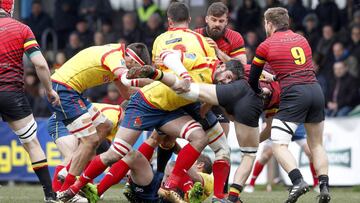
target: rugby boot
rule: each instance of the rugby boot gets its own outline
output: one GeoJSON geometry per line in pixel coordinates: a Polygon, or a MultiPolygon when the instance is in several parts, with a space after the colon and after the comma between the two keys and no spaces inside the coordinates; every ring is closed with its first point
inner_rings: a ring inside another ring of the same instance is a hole
{"type": "Polygon", "coordinates": [[[186,197],[188,202],[193,203],[200,203],[202,202],[202,198],[204,193],[204,188],[203,188],[201,183],[200,182],[196,182],[193,186],[187,193],[185,196],[186,197]]]}
{"type": "Polygon", "coordinates": [[[84,194],[84,196],[88,199],[89,203],[96,203],[100,198],[97,191],[97,186],[93,184],[89,183],[87,183],[81,190],[84,194]]]}
{"type": "Polygon", "coordinates": [[[326,203],[330,202],[331,198],[330,195],[328,188],[329,187],[324,186],[326,187],[323,187],[318,196],[319,201],[317,202],[320,203],[326,203]]]}
{"type": "Polygon", "coordinates": [[[308,185],[302,178],[301,181],[297,184],[292,186],[289,190],[289,194],[288,199],[284,202],[287,203],[295,203],[300,196],[304,194],[310,190],[308,185]]]}

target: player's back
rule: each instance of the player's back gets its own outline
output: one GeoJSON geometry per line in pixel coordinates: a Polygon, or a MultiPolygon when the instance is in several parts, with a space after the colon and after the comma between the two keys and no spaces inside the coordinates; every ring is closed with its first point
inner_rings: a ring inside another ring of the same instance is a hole
{"type": "Polygon", "coordinates": [[[9,17],[4,16],[0,16],[0,91],[14,91],[23,89],[23,74],[24,76],[23,63],[22,58],[25,51],[25,48],[30,49],[34,46],[38,47],[37,43],[31,32],[29,27],[16,20],[9,17]]]}
{"type": "Polygon", "coordinates": [[[186,28],[173,28],[162,34],[156,38],[153,45],[153,49],[152,53],[153,61],[155,61],[155,57],[159,57],[162,51],[171,49],[180,50],[183,52],[194,53],[200,56],[209,57],[216,57],[215,50],[207,43],[205,38],[200,34],[186,28]]]}
{"type": "Polygon", "coordinates": [[[110,82],[114,80],[114,75],[110,69],[106,64],[105,61],[110,54],[116,55],[116,57],[110,60],[118,60],[110,63],[117,63],[120,65],[117,67],[125,66],[125,62],[123,60],[119,60],[124,58],[124,46],[120,44],[109,44],[101,46],[93,46],[85,49],[81,51],[71,58],[64,64],[58,69],[55,72],[51,77],[55,81],[61,83],[66,84],[80,93],[89,88],[106,83],[110,82]]]}
{"type": "Polygon", "coordinates": [[[291,31],[290,29],[286,31],[282,31],[276,32],[270,37],[263,42],[266,46],[267,52],[266,57],[267,61],[274,71],[282,87],[297,84],[311,83],[316,82],[316,80],[312,60],[312,52],[308,42],[304,37],[298,34],[291,31]]]}

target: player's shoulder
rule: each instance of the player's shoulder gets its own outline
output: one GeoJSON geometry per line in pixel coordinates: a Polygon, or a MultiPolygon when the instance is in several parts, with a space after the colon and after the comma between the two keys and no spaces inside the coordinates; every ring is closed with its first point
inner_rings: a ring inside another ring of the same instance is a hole
{"type": "Polygon", "coordinates": [[[203,35],[204,35],[205,31],[205,27],[200,27],[202,28],[198,28],[194,29],[195,32],[200,34],[203,35]]]}
{"type": "Polygon", "coordinates": [[[242,35],[238,32],[229,28],[226,28],[225,31],[225,37],[230,38],[235,38],[242,37],[242,35]]]}

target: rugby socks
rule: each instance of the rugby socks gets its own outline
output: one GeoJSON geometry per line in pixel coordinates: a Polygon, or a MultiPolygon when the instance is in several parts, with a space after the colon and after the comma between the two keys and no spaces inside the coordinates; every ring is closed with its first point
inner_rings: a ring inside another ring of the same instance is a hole
{"type": "Polygon", "coordinates": [[[236,202],[238,202],[239,198],[239,196],[243,188],[241,185],[233,183],[234,184],[231,184],[228,197],[228,200],[235,203],[236,202]]]}
{"type": "Polygon", "coordinates": [[[319,180],[316,174],[316,171],[312,162],[310,162],[310,167],[313,179],[313,187],[315,187],[319,184],[319,180]]]}
{"type": "Polygon", "coordinates": [[[319,184],[320,190],[321,192],[323,188],[326,187],[328,190],[329,188],[329,179],[328,175],[319,175],[318,180],[319,178],[319,184]]]}
{"type": "Polygon", "coordinates": [[[258,161],[256,161],[254,167],[253,173],[250,181],[250,185],[253,186],[255,185],[256,180],[258,176],[262,171],[264,167],[265,166],[258,161]]]}
{"type": "Polygon", "coordinates": [[[303,178],[303,177],[300,171],[298,170],[300,169],[295,168],[297,169],[292,169],[294,170],[290,171],[288,175],[291,180],[291,181],[293,185],[298,185],[296,184],[300,183],[303,178]]]}
{"type": "Polygon", "coordinates": [[[83,173],[79,178],[79,180],[74,183],[70,188],[74,194],[78,193],[80,189],[103,172],[108,166],[103,163],[100,157],[100,155],[97,155],[91,162],[88,167],[87,167],[83,173]]]}
{"type": "Polygon", "coordinates": [[[52,188],[52,183],[48,167],[47,159],[43,159],[43,160],[36,162],[32,163],[32,167],[39,180],[42,185],[45,196],[48,197],[54,196],[54,194],[52,188]]]}
{"type": "Polygon", "coordinates": [[[73,174],[68,173],[62,186],[60,190],[60,192],[64,191],[68,189],[69,189],[70,186],[75,183],[76,179],[76,175],[75,177],[73,174]]]}
{"type": "Polygon", "coordinates": [[[158,69],[154,69],[154,72],[150,75],[150,79],[156,80],[160,80],[159,81],[163,78],[164,75],[162,71],[158,69]]]}
{"type": "Polygon", "coordinates": [[[61,189],[62,183],[58,178],[58,174],[60,170],[61,171],[65,166],[61,165],[57,165],[59,166],[56,166],[54,173],[54,176],[52,182],[52,187],[54,192],[58,192],[61,189]]]}
{"type": "Polygon", "coordinates": [[[173,153],[175,146],[175,145],[171,148],[165,149],[167,148],[163,148],[160,144],[157,150],[157,171],[162,172],[164,172],[168,161],[171,157],[173,153]]]}
{"type": "Polygon", "coordinates": [[[218,198],[222,199],[225,197],[224,190],[224,186],[227,179],[228,175],[230,171],[230,165],[228,161],[224,160],[217,160],[213,163],[213,167],[214,185],[214,196],[216,196],[218,198]]]}
{"type": "Polygon", "coordinates": [[[173,170],[171,175],[170,175],[165,183],[165,187],[168,188],[174,188],[178,186],[180,181],[182,177],[186,172],[194,163],[196,161],[200,154],[194,147],[193,148],[189,142],[181,151],[180,149],[180,151],[173,170]]]}
{"type": "Polygon", "coordinates": [[[185,193],[186,193],[193,187],[194,183],[190,176],[186,173],[185,173],[182,178],[180,182],[180,189],[185,193]]]}
{"type": "Polygon", "coordinates": [[[146,159],[150,161],[150,160],[152,157],[154,152],[154,148],[147,143],[145,141],[138,149],[138,151],[144,155],[146,159]]]}
{"type": "Polygon", "coordinates": [[[100,196],[109,188],[113,185],[117,184],[127,173],[129,171],[129,167],[127,163],[122,160],[120,160],[118,161],[112,165],[110,169],[103,179],[100,182],[97,186],[98,194],[100,196]]]}

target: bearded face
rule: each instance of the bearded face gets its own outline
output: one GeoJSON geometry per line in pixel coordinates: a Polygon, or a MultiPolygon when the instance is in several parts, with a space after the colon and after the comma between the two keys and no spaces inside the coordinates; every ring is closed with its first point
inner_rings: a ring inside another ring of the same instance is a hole
{"type": "Polygon", "coordinates": [[[228,22],[226,13],[224,15],[220,17],[210,16],[206,16],[206,20],[205,18],[207,24],[206,31],[209,37],[215,40],[222,37],[225,31],[226,26],[228,22]]]}

